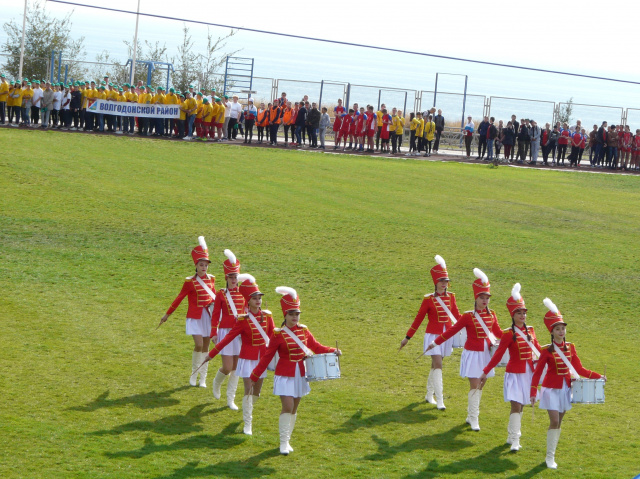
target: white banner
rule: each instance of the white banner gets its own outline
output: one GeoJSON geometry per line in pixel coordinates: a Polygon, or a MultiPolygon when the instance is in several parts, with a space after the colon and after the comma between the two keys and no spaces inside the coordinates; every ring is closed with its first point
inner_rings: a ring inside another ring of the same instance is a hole
{"type": "Polygon", "coordinates": [[[116,102],[99,99],[89,106],[86,110],[93,113],[102,114],[114,115],[149,118],[170,118],[179,119],[180,115],[179,105],[175,105],[169,104],[165,105],[147,104],[141,104],[129,102],[116,102]]]}

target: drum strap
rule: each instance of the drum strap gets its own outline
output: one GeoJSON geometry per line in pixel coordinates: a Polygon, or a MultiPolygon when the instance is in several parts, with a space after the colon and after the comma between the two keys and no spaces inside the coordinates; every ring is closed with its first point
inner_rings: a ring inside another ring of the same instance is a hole
{"type": "Polygon", "coordinates": [[[522,338],[523,338],[526,343],[530,348],[532,350],[532,354],[536,357],[533,359],[537,359],[540,357],[540,353],[535,346],[531,343],[523,332],[519,328],[515,327],[515,330],[518,335],[522,338]]]}
{"type": "Polygon", "coordinates": [[[449,309],[439,296],[434,296],[434,297],[439,304],[444,310],[452,322],[454,326],[457,322],[456,318],[453,315],[449,309]]]}
{"type": "Polygon", "coordinates": [[[557,353],[568,368],[573,379],[580,379],[580,376],[572,365],[568,360],[564,354],[560,349],[554,342],[553,344],[555,352],[557,353]]]}
{"type": "Polygon", "coordinates": [[[306,356],[312,356],[315,354],[306,346],[305,346],[295,333],[292,332],[287,326],[283,326],[283,330],[295,341],[298,346],[302,349],[306,356]]]}
{"type": "Polygon", "coordinates": [[[480,324],[488,338],[491,344],[491,346],[495,346],[497,339],[489,329],[481,317],[477,312],[478,311],[474,311],[474,313],[475,317],[480,324]]]}
{"type": "Polygon", "coordinates": [[[267,347],[269,346],[269,339],[264,330],[259,323],[253,314],[249,311],[248,316],[263,338],[267,347]]]}

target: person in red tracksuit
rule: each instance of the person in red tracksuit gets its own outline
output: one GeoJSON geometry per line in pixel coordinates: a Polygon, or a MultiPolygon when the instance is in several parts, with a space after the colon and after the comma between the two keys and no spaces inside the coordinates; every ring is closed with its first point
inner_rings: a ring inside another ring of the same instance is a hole
{"type": "Polygon", "coordinates": [[[247,305],[246,314],[240,314],[235,325],[225,337],[213,347],[203,361],[206,362],[213,358],[237,337],[241,337],[241,347],[236,372],[237,376],[243,378],[244,386],[244,394],[242,402],[244,426],[243,432],[248,435],[252,435],[252,412],[255,404],[259,398],[263,380],[266,375],[266,370],[254,384],[250,381],[250,374],[257,365],[260,359],[265,353],[274,329],[273,317],[270,311],[261,309],[263,293],[259,289],[254,277],[248,274],[240,274],[237,280],[241,282],[239,289],[247,305]]]}
{"type": "Polygon", "coordinates": [[[526,321],[527,308],[520,292],[521,288],[520,284],[516,283],[506,304],[512,318],[511,328],[504,330],[498,347],[489,363],[483,370],[481,380],[485,380],[488,374],[499,362],[508,349],[509,357],[504,378],[504,400],[511,403],[510,417],[507,430],[508,434],[507,443],[511,445],[511,452],[520,450],[521,422],[523,408],[529,401],[529,393],[534,367],[534,363],[540,355],[541,348],[536,337],[533,327],[527,326],[526,321]]]}
{"type": "Polygon", "coordinates": [[[551,334],[552,343],[542,347],[541,355],[532,378],[530,394],[530,400],[533,407],[536,399],[540,399],[539,408],[548,410],[550,424],[547,434],[547,444],[546,463],[548,468],[556,469],[555,452],[560,436],[562,420],[566,412],[571,409],[571,388],[572,372],[561,356],[561,352],[578,375],[591,379],[607,378],[583,367],[579,358],[574,344],[566,342],[566,323],[557,307],[549,298],[545,298],[543,302],[549,310],[545,315],[544,322],[551,334]],[[547,371],[543,381],[541,390],[538,395],[537,389],[541,376],[546,366],[547,371]]]}
{"type": "MultiPolygon", "coordinates": [[[[167,311],[161,319],[160,324],[164,323],[180,304],[184,298],[188,297],[188,310],[186,316],[186,334],[192,336],[194,341],[194,349],[192,353],[192,368],[189,382],[191,386],[197,386],[198,366],[208,351],[209,346],[211,307],[213,303],[212,293],[215,296],[215,277],[206,273],[210,263],[206,242],[203,236],[199,236],[199,245],[191,251],[192,258],[196,266],[196,272],[194,276],[187,277],[180,292],[167,311]],[[209,288],[209,293],[205,288],[209,288]]],[[[200,369],[200,387],[206,387],[207,368],[200,369]]]]}
{"type": "Polygon", "coordinates": [[[295,425],[299,403],[302,397],[311,391],[305,376],[305,366],[304,359],[308,352],[319,354],[334,352],[340,357],[341,351],[335,348],[324,346],[317,341],[305,325],[299,324],[300,310],[300,300],[296,291],[292,288],[282,286],[276,288],[276,292],[283,295],[280,302],[284,317],[284,321],[281,328],[276,328],[270,341],[267,351],[251,374],[251,381],[257,382],[276,353],[280,355],[275,369],[274,386],[274,394],[280,396],[282,408],[279,418],[280,454],[287,455],[294,450],[289,443],[290,438],[295,425]],[[290,335],[295,336],[308,351],[305,352],[290,335]]]}
{"type": "MultiPolygon", "coordinates": [[[[487,307],[491,298],[489,279],[480,269],[474,268],[474,274],[477,278],[472,285],[474,291],[475,301],[474,311],[468,311],[464,313],[456,324],[449,328],[429,345],[428,351],[450,339],[464,327],[467,332],[467,338],[460,361],[460,376],[469,378],[470,390],[468,394],[468,408],[466,421],[474,431],[479,431],[479,412],[482,390],[486,380],[481,380],[483,369],[491,359],[490,348],[496,344],[496,338],[502,338],[502,331],[499,326],[495,312],[487,307]]],[[[496,374],[493,368],[485,377],[492,377],[496,374]]]]}
{"type": "MultiPolygon", "coordinates": [[[[423,351],[434,340],[448,328],[453,325],[449,313],[457,320],[461,319],[454,293],[448,291],[449,279],[445,261],[441,256],[435,255],[436,265],[430,270],[435,287],[435,292],[425,295],[420,308],[413,322],[401,344],[400,348],[404,347],[417,331],[426,316],[429,316],[423,342],[423,351]],[[449,311],[447,312],[439,302],[438,297],[449,311]]],[[[444,410],[442,373],[443,357],[451,355],[453,339],[449,339],[439,346],[424,354],[431,356],[431,368],[427,383],[427,392],[425,400],[432,404],[436,404],[438,409],[444,410]]]]}
{"type": "MultiPolygon", "coordinates": [[[[222,342],[226,336],[236,324],[238,315],[245,310],[245,301],[238,287],[238,274],[240,270],[240,264],[235,255],[227,249],[223,251],[227,259],[223,264],[227,288],[217,291],[211,322],[211,337],[214,343],[222,342]]],[[[227,389],[227,404],[231,410],[239,410],[234,401],[239,377],[235,373],[241,347],[240,338],[237,337],[220,350],[222,365],[217,372],[213,382],[213,396],[219,400],[221,396],[221,386],[228,375],[229,379],[227,389]]]]}

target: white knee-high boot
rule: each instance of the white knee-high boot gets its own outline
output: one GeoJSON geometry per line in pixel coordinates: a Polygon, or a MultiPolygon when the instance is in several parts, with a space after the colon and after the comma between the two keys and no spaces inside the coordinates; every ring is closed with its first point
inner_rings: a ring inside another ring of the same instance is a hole
{"type": "Polygon", "coordinates": [[[430,369],[430,371],[427,382],[427,387],[426,392],[425,401],[431,404],[436,404],[436,402],[434,398],[434,385],[433,381],[434,377],[434,369],[430,369]]]}
{"type": "Polygon", "coordinates": [[[478,389],[475,389],[468,392],[468,415],[466,421],[470,425],[472,430],[476,431],[480,431],[479,420],[479,409],[480,401],[482,394],[482,390],[478,389]]]}
{"type": "Polygon", "coordinates": [[[280,446],[280,453],[284,455],[289,455],[289,450],[287,446],[289,439],[290,435],[289,431],[291,419],[291,414],[287,413],[284,413],[279,416],[279,424],[280,446]]]}
{"type": "Polygon", "coordinates": [[[227,403],[228,407],[232,410],[237,410],[239,409],[234,402],[235,397],[239,378],[235,374],[235,370],[232,370],[230,374],[227,389],[227,403]]]}
{"type": "Polygon", "coordinates": [[[289,442],[296,422],[297,417],[297,413],[295,414],[291,414],[289,432],[289,438],[287,442],[287,447],[290,453],[294,451],[289,442]]]}
{"type": "Polygon", "coordinates": [[[193,351],[192,354],[192,369],[190,378],[189,383],[192,387],[197,385],[197,373],[196,371],[199,365],[200,353],[199,351],[193,351]]]}
{"type": "Polygon", "coordinates": [[[215,399],[220,399],[221,395],[221,386],[224,381],[227,377],[227,375],[218,370],[215,377],[213,381],[212,391],[215,399]]]}
{"type": "Polygon", "coordinates": [[[252,420],[253,400],[254,396],[250,395],[244,395],[242,401],[243,417],[244,425],[243,432],[248,435],[252,435],[252,420]]]}
{"type": "MultiPolygon", "coordinates": [[[[206,362],[200,369],[200,375],[199,386],[203,388],[206,388],[206,381],[208,370],[209,362],[206,362]]],[[[208,352],[201,352],[200,355],[199,361],[199,365],[203,363],[208,356],[208,352]]]]}
{"type": "Polygon", "coordinates": [[[434,369],[431,374],[435,393],[435,397],[436,401],[437,409],[442,410],[446,409],[443,400],[443,388],[442,369],[434,369]]]}
{"type": "Polygon", "coordinates": [[[520,436],[521,420],[521,413],[512,413],[510,415],[508,429],[508,436],[507,443],[512,445],[510,451],[518,451],[521,447],[519,441],[520,436]]]}
{"type": "Polygon", "coordinates": [[[557,465],[555,461],[555,453],[557,445],[559,441],[561,430],[559,429],[549,429],[547,432],[547,444],[546,463],[548,468],[553,469],[557,469],[557,465]]]}

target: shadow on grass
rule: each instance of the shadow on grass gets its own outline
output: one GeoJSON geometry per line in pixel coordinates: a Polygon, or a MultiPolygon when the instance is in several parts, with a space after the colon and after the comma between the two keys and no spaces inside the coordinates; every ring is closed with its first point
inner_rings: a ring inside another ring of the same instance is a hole
{"type": "Polygon", "coordinates": [[[409,453],[418,450],[438,449],[441,450],[456,451],[473,445],[471,441],[457,439],[458,435],[467,430],[466,425],[459,425],[445,432],[437,434],[423,436],[409,440],[396,446],[390,446],[389,442],[376,435],[372,436],[373,441],[377,443],[378,447],[378,452],[372,455],[364,456],[366,460],[377,461],[389,459],[400,453],[409,453]]]}
{"type": "Polygon", "coordinates": [[[475,457],[453,462],[443,466],[439,466],[438,461],[432,460],[423,471],[413,474],[404,476],[403,479],[426,479],[437,478],[464,473],[474,470],[477,476],[488,475],[492,476],[501,475],[510,470],[518,469],[518,465],[511,460],[504,457],[511,454],[509,451],[509,445],[503,444],[481,454],[475,457]]]}
{"type": "Polygon", "coordinates": [[[74,406],[67,409],[70,410],[85,412],[91,412],[103,408],[111,408],[132,405],[142,409],[149,409],[172,406],[179,404],[180,400],[170,397],[175,393],[192,387],[184,386],[175,388],[160,392],[155,391],[114,399],[109,399],[109,389],[97,397],[94,401],[82,406],[74,406]]]}
{"type": "Polygon", "coordinates": [[[159,434],[168,435],[177,435],[198,432],[205,430],[201,424],[205,416],[215,414],[228,408],[226,406],[206,411],[203,410],[210,404],[196,405],[185,414],[181,415],[172,415],[153,421],[135,421],[117,426],[111,429],[92,432],[87,435],[119,435],[127,432],[142,431],[154,432],[159,434]]]}
{"type": "Polygon", "coordinates": [[[377,414],[367,417],[362,418],[362,410],[358,410],[352,417],[337,428],[329,431],[330,434],[350,433],[362,428],[374,427],[393,423],[404,424],[417,424],[436,419],[437,416],[433,414],[428,410],[422,409],[417,409],[419,406],[427,404],[423,402],[416,402],[408,405],[401,409],[377,414]]]}
{"type": "Polygon", "coordinates": [[[211,478],[213,477],[217,478],[221,477],[230,478],[256,478],[270,475],[276,472],[275,468],[267,467],[261,467],[260,462],[265,459],[280,456],[279,449],[275,448],[261,453],[245,460],[222,462],[201,468],[197,468],[198,462],[189,463],[185,466],[174,471],[168,475],[156,477],[155,479],[173,479],[203,477],[211,478]]]}
{"type": "Polygon", "coordinates": [[[532,478],[536,476],[543,471],[548,469],[545,462],[542,463],[528,471],[524,473],[511,476],[506,479],[528,479],[532,478]]]}
{"type": "Polygon", "coordinates": [[[168,444],[157,445],[150,436],[146,438],[144,446],[136,450],[115,452],[115,453],[107,452],[103,454],[110,458],[131,458],[138,459],[154,453],[169,452],[181,450],[213,449],[228,449],[244,443],[246,437],[242,434],[236,434],[235,432],[240,422],[235,422],[225,427],[222,431],[215,435],[209,435],[207,434],[194,436],[168,444]]]}

